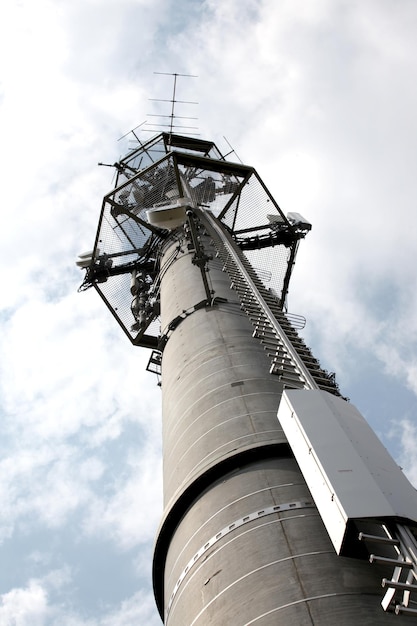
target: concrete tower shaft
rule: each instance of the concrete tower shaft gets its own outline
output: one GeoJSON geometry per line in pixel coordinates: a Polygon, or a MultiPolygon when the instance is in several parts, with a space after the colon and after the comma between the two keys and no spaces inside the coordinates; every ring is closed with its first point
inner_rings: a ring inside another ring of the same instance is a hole
{"type": "Polygon", "coordinates": [[[201,269],[193,262],[194,251],[185,235],[176,233],[163,245],[161,303],[161,325],[168,339],[163,354],[163,377],[164,515],[155,549],[154,582],[157,602],[165,623],[171,626],[296,624],[300,626],[325,626],[362,624],[366,626],[388,624],[393,618],[380,610],[378,592],[379,582],[384,573],[362,561],[337,556],[276,417],[283,387],[279,379],[270,374],[270,361],[256,339],[249,319],[241,310],[239,300],[204,228],[200,225],[199,240],[208,260],[205,274],[213,296],[211,306],[199,306],[206,299],[201,269]]]}
{"type": "MultiPolygon", "coordinates": [[[[209,264],[208,280],[213,291],[213,305],[194,310],[194,306],[206,298],[199,268],[192,264],[192,256],[184,245],[180,254],[174,253],[178,245],[175,241],[166,251],[164,257],[168,266],[161,287],[162,299],[161,326],[166,329],[172,321],[180,317],[181,322],[171,334],[163,352],[163,405],[164,493],[165,505],[178,496],[201,475],[218,463],[241,452],[262,446],[282,444],[286,441],[275,415],[283,387],[278,380],[264,375],[268,368],[268,359],[261,345],[252,338],[250,324],[247,317],[241,310],[237,294],[230,289],[230,281],[221,268],[221,260],[214,258],[209,264]],[[184,311],[190,314],[181,319],[184,311]],[[176,255],[175,262],[170,261],[176,255]]],[[[203,240],[206,250],[209,244],[206,236],[203,240]]]]}

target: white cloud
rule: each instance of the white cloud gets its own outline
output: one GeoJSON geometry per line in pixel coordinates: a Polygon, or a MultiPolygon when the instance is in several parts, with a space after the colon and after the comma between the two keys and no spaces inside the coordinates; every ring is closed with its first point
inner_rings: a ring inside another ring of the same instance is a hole
{"type": "Polygon", "coordinates": [[[59,590],[67,585],[71,582],[71,573],[67,566],[60,569],[51,571],[41,579],[30,579],[25,587],[14,588],[0,596],[0,623],[4,626],[44,626],[54,620],[59,609],[58,607],[52,607],[50,603],[50,593],[59,590]]]}
{"type": "Polygon", "coordinates": [[[84,522],[84,532],[92,536],[103,536],[111,539],[124,550],[146,543],[153,539],[156,527],[162,514],[161,497],[162,490],[161,471],[161,456],[159,448],[150,450],[145,444],[141,450],[129,448],[125,451],[128,457],[128,468],[127,475],[117,476],[111,486],[111,494],[106,494],[105,498],[95,497],[90,505],[88,515],[84,522]]]}
{"type": "Polygon", "coordinates": [[[160,618],[155,615],[155,610],[152,601],[148,597],[141,593],[137,593],[132,597],[122,603],[119,609],[111,613],[110,615],[99,621],[97,626],[131,626],[134,624],[149,624],[149,626],[160,626],[161,622],[160,618]]]}
{"type": "Polygon", "coordinates": [[[405,418],[400,424],[401,432],[401,443],[403,451],[401,460],[403,464],[404,470],[412,484],[417,485],[417,428],[415,423],[405,418]]]}
{"type": "Polygon", "coordinates": [[[25,587],[15,588],[0,596],[0,623],[4,626],[51,626],[57,624],[64,626],[131,626],[135,624],[146,624],[150,626],[158,626],[161,622],[155,611],[152,599],[142,592],[138,592],[131,597],[124,600],[116,607],[101,617],[95,618],[87,618],[71,607],[71,603],[63,596],[60,601],[53,600],[53,593],[60,589],[67,590],[72,581],[71,575],[67,567],[60,570],[51,571],[43,579],[31,579],[25,587]]]}
{"type": "Polygon", "coordinates": [[[28,587],[21,589],[14,589],[1,596],[0,613],[0,622],[5,626],[43,626],[48,615],[49,611],[46,590],[36,581],[30,581],[28,587]]]}
{"type": "Polygon", "coordinates": [[[91,485],[102,471],[102,464],[96,459],[89,459],[80,462],[80,454],[68,445],[44,445],[36,448],[27,446],[21,450],[13,450],[12,454],[0,461],[1,475],[0,490],[3,504],[0,517],[4,535],[10,535],[15,524],[27,529],[38,527],[43,524],[50,528],[61,526],[76,509],[87,502],[91,496],[91,485]]]}

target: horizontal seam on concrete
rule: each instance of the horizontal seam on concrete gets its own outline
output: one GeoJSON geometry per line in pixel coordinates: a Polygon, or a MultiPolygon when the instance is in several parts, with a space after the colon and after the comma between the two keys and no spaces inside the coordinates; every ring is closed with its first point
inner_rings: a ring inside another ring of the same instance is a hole
{"type": "Polygon", "coordinates": [[[222,595],[232,587],[251,575],[269,567],[286,561],[290,561],[299,558],[311,556],[315,556],[323,554],[334,554],[334,550],[327,550],[325,551],[315,551],[308,553],[294,555],[273,561],[260,567],[255,569],[241,577],[237,579],[232,583],[226,587],[219,593],[209,602],[205,606],[198,614],[190,624],[189,626],[193,626],[200,616],[204,613],[206,609],[222,595]]]}
{"type": "Polygon", "coordinates": [[[282,605],[260,615],[250,621],[245,623],[244,626],[249,626],[259,620],[273,613],[295,605],[325,598],[345,596],[358,595],[371,595],[369,594],[362,594],[359,592],[343,592],[341,593],[332,593],[319,595],[301,599],[293,602],[282,605]]]}
{"type": "Polygon", "coordinates": [[[170,608],[177,592],[183,580],[190,570],[206,552],[210,548],[226,536],[238,528],[251,522],[269,515],[294,510],[308,508],[314,508],[314,504],[312,500],[294,501],[288,503],[284,503],[271,506],[255,511],[233,521],[229,524],[221,529],[206,542],[188,562],[186,566],[182,571],[173,589],[167,609],[167,615],[169,614],[170,608]]]}
{"type": "MultiPolygon", "coordinates": [[[[205,415],[211,411],[220,407],[221,406],[233,401],[245,399],[254,396],[264,397],[268,395],[278,397],[276,410],[277,412],[280,396],[281,398],[281,393],[277,391],[255,391],[257,392],[235,395],[211,406],[196,417],[181,434],[177,441],[179,441],[186,432],[200,419],[204,418],[205,415]]],[[[196,404],[209,394],[200,397],[193,405],[188,406],[186,410],[182,414],[182,418],[187,415],[194,406],[196,404]]],[[[183,420],[175,420],[175,426],[170,433],[171,437],[175,432],[175,430],[181,427],[183,420]]],[[[211,391],[211,393],[221,388],[221,386],[211,391]]],[[[223,386],[224,387],[230,386],[230,384],[223,386]]]]}
{"type": "MultiPolygon", "coordinates": [[[[202,363],[196,367],[189,369],[191,370],[181,377],[181,379],[185,384],[189,378],[194,379],[196,372],[210,364],[213,365],[215,361],[222,360],[242,354],[248,357],[248,352],[253,353],[253,337],[251,336],[252,343],[248,340],[244,349],[239,345],[235,350],[233,346],[227,346],[227,353],[226,351],[208,358],[204,356],[206,352],[210,352],[217,344],[211,345],[198,353],[199,361],[202,357],[203,359],[202,363]]],[[[250,362],[248,363],[242,363],[230,364],[230,366],[214,371],[222,371],[231,367],[250,366],[250,362]]],[[[259,356],[266,356],[262,346],[259,352],[259,356]]],[[[202,378],[203,380],[212,375],[208,374],[202,378]]],[[[235,338],[241,340],[243,336],[240,335],[235,338]]],[[[183,367],[186,369],[192,364],[188,364],[183,367]]]]}
{"type": "Polygon", "coordinates": [[[296,519],[304,519],[309,517],[318,519],[318,512],[310,514],[302,514],[276,519],[259,524],[243,531],[220,546],[217,551],[209,555],[203,562],[198,565],[196,569],[185,582],[185,583],[181,588],[177,597],[176,598],[176,602],[179,599],[192,579],[203,566],[207,564],[212,557],[219,551],[223,549],[246,534],[256,531],[263,527],[278,523],[279,524],[296,519]]]}
{"type": "MultiPolygon", "coordinates": [[[[180,385],[186,386],[186,394],[191,392],[203,382],[219,374],[232,370],[236,370],[240,368],[251,367],[251,363],[232,363],[227,366],[220,369],[217,369],[202,377],[197,377],[197,373],[202,367],[219,359],[225,359],[225,355],[221,355],[217,357],[204,362],[203,365],[193,369],[190,373],[180,379],[180,385]],[[192,379],[188,382],[187,384],[187,379],[192,379]]],[[[172,386],[176,390],[178,387],[178,380],[176,379],[172,386]]],[[[247,350],[245,351],[239,351],[232,354],[234,355],[242,353],[247,356],[247,350]]],[[[260,376],[259,378],[264,379],[269,374],[269,370],[264,376],[260,376]]],[[[171,390],[166,389],[167,393],[171,390]]],[[[203,355],[199,354],[200,358],[203,355]]]]}
{"type": "MultiPolygon", "coordinates": [[[[283,428],[277,428],[275,429],[265,430],[252,432],[227,441],[217,448],[211,450],[210,454],[205,456],[200,460],[203,462],[205,458],[216,452],[222,448],[230,444],[245,438],[260,435],[267,433],[284,433],[283,428]]],[[[198,437],[186,450],[183,454],[177,461],[178,464],[191,450],[198,442],[203,439],[210,433],[220,427],[235,419],[242,419],[242,417],[249,417],[249,414],[243,416],[233,417],[218,424],[207,431],[198,437]]],[[[250,414],[253,418],[257,414],[250,414]]],[[[284,440],[287,441],[287,440],[284,435],[284,440]]]]}
{"type": "Polygon", "coordinates": [[[218,510],[212,515],[189,537],[188,541],[184,544],[182,550],[178,554],[176,559],[174,563],[172,564],[171,569],[173,569],[184,550],[185,550],[193,538],[203,529],[205,525],[212,521],[215,517],[235,504],[253,496],[267,491],[271,491],[276,489],[297,486],[301,485],[305,487],[305,482],[300,482],[298,483],[286,483],[275,485],[270,486],[255,490],[240,497],[230,502],[226,505],[222,507],[218,510]]]}
{"type": "MultiPolygon", "coordinates": [[[[235,415],[227,420],[226,420],[220,423],[223,424],[229,422],[227,421],[232,421],[234,419],[240,419],[249,416],[249,415],[253,417],[260,415],[267,414],[271,413],[271,410],[263,410],[261,411],[252,412],[248,413],[249,412],[242,413],[235,415]]],[[[194,424],[196,420],[194,420],[187,428],[184,432],[185,432],[191,428],[194,424]]],[[[177,439],[174,446],[174,449],[178,441],[178,439],[177,439]]],[[[166,461],[171,455],[171,452],[170,455],[166,457],[166,461]]],[[[217,423],[213,428],[213,429],[217,427],[217,423]]],[[[171,437],[173,433],[170,433],[169,437],[171,437]]],[[[210,432],[211,428],[210,430],[205,432],[210,432]]]]}
{"type": "MultiPolygon", "coordinates": [[[[252,443],[254,444],[251,446],[253,449],[267,445],[273,444],[288,443],[286,439],[282,441],[273,441],[269,438],[267,439],[252,443]]],[[[242,436],[224,444],[215,450],[213,450],[210,454],[216,452],[226,445],[229,445],[243,439],[251,437],[255,434],[253,433],[251,434],[242,436]]],[[[197,465],[184,477],[183,482],[187,482],[196,471],[197,465]]],[[[227,455],[223,455],[222,457],[215,459],[215,465],[226,457],[227,459],[227,455]]],[[[199,465],[208,458],[211,455],[207,455],[200,461],[199,465]]],[[[228,452],[234,452],[238,451],[238,448],[234,448],[228,452]]],[[[269,431],[265,431],[266,434],[272,431],[269,431]]],[[[208,469],[206,464],[205,469],[208,469]]],[[[281,432],[279,431],[273,431],[274,432],[281,432]]]]}

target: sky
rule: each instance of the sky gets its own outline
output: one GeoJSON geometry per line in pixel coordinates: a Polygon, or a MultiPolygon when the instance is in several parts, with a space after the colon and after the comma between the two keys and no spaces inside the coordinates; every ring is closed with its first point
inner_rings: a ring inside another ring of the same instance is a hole
{"type": "MultiPolygon", "coordinates": [[[[417,4],[412,0],[57,0],[3,0],[0,9],[0,163],[3,176],[0,241],[0,563],[0,626],[156,626],[160,623],[151,592],[152,545],[162,511],[160,390],[155,375],[145,371],[149,352],[131,345],[95,292],[76,293],[84,274],[74,265],[77,254],[92,249],[102,198],[112,187],[112,170],[96,163],[114,163],[132,144],[119,138],[160,110],[149,98],[171,98],[172,78],[153,72],[174,72],[199,76],[179,79],[177,99],[197,101],[199,105],[184,105],[179,114],[197,116],[200,137],[215,141],[224,154],[232,146],[243,163],[254,166],[285,213],[298,210],[314,225],[300,247],[289,293],[289,311],[307,317],[304,337],[325,368],[335,372],[342,392],[362,412],[411,481],[417,486],[417,116],[417,4]]],[[[141,130],[142,141],[153,136],[141,130]]]]}

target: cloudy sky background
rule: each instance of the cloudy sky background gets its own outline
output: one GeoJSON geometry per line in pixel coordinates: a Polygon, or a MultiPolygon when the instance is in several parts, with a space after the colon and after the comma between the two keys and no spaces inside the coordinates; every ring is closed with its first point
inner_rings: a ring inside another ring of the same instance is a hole
{"type": "Polygon", "coordinates": [[[102,196],[112,188],[112,170],[96,166],[99,161],[113,163],[128,146],[117,139],[156,112],[149,98],[170,98],[172,80],[153,71],[198,74],[199,78],[179,81],[178,98],[199,101],[198,107],[184,108],[177,113],[199,116],[199,132],[228,153],[224,135],[244,162],[255,167],[284,211],[299,211],[313,223],[313,229],[301,246],[290,290],[289,311],[307,316],[306,339],[327,370],[336,371],[341,390],[364,414],[413,483],[417,485],[417,262],[417,116],[417,4],[410,0],[74,0],[5,0],[0,7],[0,152],[2,177],[1,280],[0,485],[0,626],[124,626],[160,624],[151,593],[151,548],[161,512],[160,392],[155,376],[144,371],[150,353],[131,346],[94,291],[76,294],[83,275],[74,265],[76,254],[92,248],[102,196]]]}

